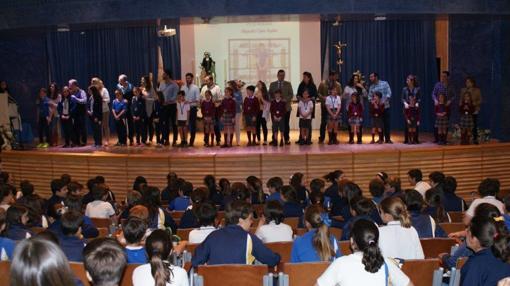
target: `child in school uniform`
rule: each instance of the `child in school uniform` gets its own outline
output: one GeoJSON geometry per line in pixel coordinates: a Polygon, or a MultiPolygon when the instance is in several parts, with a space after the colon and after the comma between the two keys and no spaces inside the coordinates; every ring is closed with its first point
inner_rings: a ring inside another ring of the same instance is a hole
{"type": "Polygon", "coordinates": [[[282,187],[283,187],[283,180],[279,177],[272,177],[267,181],[266,186],[268,189],[269,195],[266,199],[266,202],[275,200],[279,201],[283,203],[280,192],[282,187]]]}
{"type": "Polygon", "coordinates": [[[83,215],[77,211],[73,210],[71,211],[66,211],[60,219],[61,221],[61,234],[59,237],[59,243],[62,250],[66,256],[69,261],[74,262],[83,262],[83,257],[82,252],[85,245],[85,241],[81,239],[81,226],[83,223],[83,215]]]}
{"type": "Polygon", "coordinates": [[[133,89],[133,96],[131,104],[131,113],[133,118],[134,128],[136,135],[136,145],[141,146],[142,144],[146,144],[147,137],[146,124],[147,118],[146,107],[146,103],[140,88],[135,86],[133,89]]]}
{"type": "Polygon", "coordinates": [[[447,132],[449,121],[449,107],[446,101],[446,95],[440,92],[438,99],[435,103],[435,110],[436,118],[435,127],[438,131],[438,145],[447,145],[447,132]]]}
{"type": "Polygon", "coordinates": [[[293,231],[291,227],[283,222],[284,220],[284,212],[283,207],[279,201],[268,201],[264,206],[264,211],[263,215],[259,220],[259,224],[255,233],[264,243],[279,242],[293,241],[293,231]]]}
{"type": "Polygon", "coordinates": [[[298,104],[300,136],[301,140],[299,141],[299,145],[310,145],[311,141],[308,134],[311,127],[312,118],[312,114],[314,106],[313,100],[310,100],[308,90],[305,89],[300,100],[298,104]]]}
{"type": "Polygon", "coordinates": [[[181,90],[181,91],[178,92],[177,113],[177,120],[178,130],[181,138],[181,142],[180,146],[182,147],[186,147],[188,146],[187,137],[188,130],[188,126],[190,111],[190,105],[186,100],[185,96],[185,92],[181,90]]]}
{"type": "Polygon", "coordinates": [[[433,217],[423,211],[426,204],[422,196],[418,191],[414,190],[407,190],[405,197],[405,202],[409,212],[412,225],[416,230],[420,238],[448,237],[443,229],[437,224],[433,217]]]}
{"type": "Polygon", "coordinates": [[[38,124],[39,144],[36,146],[39,148],[46,148],[49,146],[50,134],[49,124],[51,121],[49,102],[47,95],[47,91],[45,88],[41,88],[39,92],[39,99],[37,104],[38,108],[38,124]]]}
{"type": "Polygon", "coordinates": [[[471,92],[466,92],[461,96],[463,96],[459,106],[460,116],[461,140],[461,145],[469,145],[471,136],[471,132],[474,126],[473,119],[473,113],[475,112],[475,108],[472,102],[471,92]]]}
{"type": "Polygon", "coordinates": [[[214,121],[216,112],[216,108],[214,103],[212,100],[212,94],[210,90],[205,90],[205,99],[201,103],[201,110],[203,118],[204,126],[204,147],[210,147],[214,146],[214,121]]]}
{"type": "Polygon", "coordinates": [[[341,98],[338,94],[337,88],[333,88],[329,90],[329,94],[325,101],[325,105],[328,113],[328,124],[327,124],[329,135],[329,140],[328,145],[339,144],[337,137],[337,132],[338,128],[341,123],[341,98]]]}
{"type": "Polygon", "coordinates": [[[147,263],[148,259],[147,254],[143,245],[143,241],[147,231],[147,225],[146,221],[137,217],[129,217],[127,221],[123,224],[122,229],[122,234],[126,241],[126,245],[124,250],[126,254],[127,259],[127,263],[132,264],[140,264],[147,263]]]}
{"type": "Polygon", "coordinates": [[[178,194],[179,196],[172,200],[169,205],[168,209],[171,211],[184,211],[189,207],[191,203],[190,196],[193,190],[193,186],[192,183],[186,181],[180,184],[179,185],[178,190],[178,194]]]}
{"type": "Polygon", "coordinates": [[[410,216],[406,206],[402,200],[398,197],[388,197],[383,200],[380,205],[381,213],[381,218],[386,225],[379,228],[380,235],[379,240],[379,245],[384,257],[398,258],[403,259],[424,259],[424,253],[416,229],[412,226],[410,216]]]}
{"type": "Polygon", "coordinates": [[[62,129],[64,136],[64,140],[65,144],[61,147],[65,148],[72,147],[71,141],[73,129],[73,120],[71,119],[71,115],[74,111],[76,107],[76,103],[71,100],[70,92],[68,87],[64,86],[62,89],[62,100],[58,104],[57,108],[58,114],[60,118],[60,124],[62,125],[62,129]]]}
{"type": "Polygon", "coordinates": [[[243,106],[243,110],[245,119],[245,128],[247,133],[248,141],[248,146],[256,145],[256,134],[255,129],[257,121],[257,117],[260,110],[260,104],[259,99],[254,96],[255,86],[251,85],[246,88],[247,96],[244,100],[243,106]]]}
{"type": "Polygon", "coordinates": [[[103,113],[102,96],[98,88],[94,85],[89,87],[90,101],[90,105],[89,114],[92,126],[93,132],[94,143],[94,147],[101,147],[103,142],[102,141],[102,123],[103,113]]]}
{"type": "Polygon", "coordinates": [[[370,200],[362,197],[356,197],[351,199],[349,203],[350,207],[350,212],[352,216],[344,225],[343,228],[342,236],[340,240],[349,240],[351,236],[351,230],[355,222],[361,219],[365,219],[372,222],[377,225],[373,220],[370,215],[376,207],[374,203],[370,200]]]}
{"type": "Polygon", "coordinates": [[[267,137],[268,133],[267,124],[271,118],[270,110],[271,102],[269,98],[269,94],[265,85],[261,80],[257,84],[256,96],[259,100],[261,107],[261,111],[259,112],[257,124],[257,137],[259,144],[261,140],[260,135],[260,129],[262,129],[262,135],[264,140],[263,143],[264,146],[267,145],[267,137]]]}
{"type": "Polygon", "coordinates": [[[420,110],[418,106],[417,105],[416,97],[414,96],[410,96],[409,99],[409,103],[405,108],[404,113],[406,121],[409,134],[409,144],[417,144],[418,141],[419,143],[418,137],[416,133],[417,129],[420,125],[420,110]]]}
{"type": "Polygon", "coordinates": [[[349,123],[351,127],[351,131],[349,135],[349,144],[354,144],[354,134],[358,135],[357,136],[357,144],[362,144],[362,140],[361,125],[363,121],[363,106],[360,101],[359,96],[356,92],[351,95],[351,102],[348,107],[348,113],[349,123]]]}
{"type": "Polygon", "coordinates": [[[28,214],[29,210],[24,206],[15,204],[10,206],[6,213],[7,228],[4,233],[5,237],[15,241],[17,241],[32,237],[33,233],[27,226],[29,218],[28,214]]]}
{"type": "MultiPolygon", "coordinates": [[[[3,237],[0,237],[0,261],[11,260],[14,249],[16,246],[16,242],[6,237],[1,236],[3,237]]],[[[0,208],[0,232],[4,232],[7,226],[6,216],[6,212],[4,209],[0,208]]]]}
{"type": "Polygon", "coordinates": [[[127,120],[126,122],[127,103],[123,96],[123,92],[118,89],[114,91],[116,97],[112,104],[112,113],[114,117],[116,130],[118,138],[118,141],[115,146],[126,146],[127,142],[127,120]]]}
{"type": "Polygon", "coordinates": [[[153,118],[154,127],[156,139],[156,147],[161,149],[162,145],[163,147],[161,139],[162,133],[162,125],[165,124],[161,119],[162,111],[162,106],[164,102],[163,92],[157,92],[157,97],[154,103],[153,118]]]}
{"type": "Polygon", "coordinates": [[[286,103],[282,99],[281,91],[277,89],[274,93],[275,99],[271,102],[270,109],[271,119],[272,123],[273,141],[273,146],[278,146],[278,135],[280,132],[281,136],[280,143],[280,147],[283,147],[284,120],[283,118],[286,112],[286,103]]]}
{"type": "Polygon", "coordinates": [[[372,144],[376,143],[375,140],[375,135],[377,132],[379,138],[377,142],[379,144],[383,144],[383,127],[384,125],[383,120],[384,112],[385,106],[384,108],[384,103],[381,102],[382,96],[381,92],[375,91],[373,99],[370,105],[370,113],[372,117],[372,139],[370,143],[372,144]]]}
{"type": "Polygon", "coordinates": [[[232,147],[232,141],[234,130],[235,125],[236,105],[236,101],[232,98],[233,94],[233,89],[228,86],[225,90],[224,98],[221,102],[221,105],[219,106],[219,110],[221,121],[223,125],[224,145],[222,145],[222,148],[232,147]]]}
{"type": "Polygon", "coordinates": [[[189,234],[188,242],[192,244],[196,244],[201,243],[206,239],[208,235],[217,229],[215,226],[215,221],[217,213],[216,207],[212,204],[208,203],[201,203],[197,208],[195,212],[199,223],[200,227],[192,230],[189,234]]]}
{"type": "Polygon", "coordinates": [[[92,189],[94,200],[86,205],[85,215],[92,218],[109,218],[115,215],[115,211],[111,204],[105,201],[107,197],[107,191],[105,185],[100,184],[96,184],[92,189]]]}

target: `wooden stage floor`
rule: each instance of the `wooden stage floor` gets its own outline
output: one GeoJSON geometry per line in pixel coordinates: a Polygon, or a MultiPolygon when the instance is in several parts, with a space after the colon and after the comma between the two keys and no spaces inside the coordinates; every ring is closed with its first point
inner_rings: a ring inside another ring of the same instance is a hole
{"type": "MultiPolygon", "coordinates": [[[[478,145],[463,146],[457,145],[439,146],[432,143],[430,134],[421,136],[422,144],[416,145],[405,145],[401,134],[392,135],[393,144],[367,144],[370,140],[369,135],[364,136],[362,145],[348,145],[345,133],[341,138],[342,145],[320,145],[315,142],[310,146],[300,146],[293,143],[285,147],[262,146],[246,147],[246,135],[242,134],[241,146],[223,149],[218,147],[208,148],[202,146],[203,142],[202,135],[198,133],[194,148],[157,147],[106,147],[97,149],[90,146],[68,149],[56,147],[23,151],[12,151],[0,153],[2,160],[2,169],[10,173],[15,184],[19,184],[20,180],[29,180],[35,185],[37,192],[46,195],[50,194],[50,181],[66,172],[83,184],[92,176],[103,175],[111,189],[120,197],[124,197],[125,192],[131,188],[134,178],[140,175],[146,177],[150,184],[163,188],[166,184],[166,174],[172,171],[197,186],[202,185],[202,180],[205,175],[213,173],[218,179],[224,177],[232,182],[245,180],[246,176],[253,175],[260,177],[264,182],[272,176],[281,176],[286,183],[293,172],[303,172],[307,184],[311,179],[323,176],[332,170],[341,169],[368,194],[368,184],[377,172],[385,171],[391,176],[400,176],[403,188],[408,188],[407,171],[412,168],[421,168],[426,177],[429,172],[437,170],[456,177],[458,181],[458,193],[467,199],[471,198],[482,178],[493,177],[500,179],[503,188],[510,188],[510,143],[500,143],[494,142],[478,145]]],[[[297,138],[297,133],[293,133],[290,138],[297,138]]],[[[318,136],[318,131],[314,130],[313,137],[318,136]]],[[[115,143],[112,137],[110,142],[115,143]]]]}

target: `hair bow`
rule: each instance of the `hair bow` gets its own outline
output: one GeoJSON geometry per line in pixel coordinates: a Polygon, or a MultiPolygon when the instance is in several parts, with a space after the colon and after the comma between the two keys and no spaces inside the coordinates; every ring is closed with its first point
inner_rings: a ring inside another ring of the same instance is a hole
{"type": "Polygon", "coordinates": [[[321,213],[320,217],[321,217],[322,222],[329,227],[331,226],[331,219],[329,217],[328,213],[321,213]]]}
{"type": "Polygon", "coordinates": [[[503,222],[504,220],[503,216],[498,216],[500,217],[496,217],[492,218],[495,220],[493,221],[499,222],[503,222]]]}

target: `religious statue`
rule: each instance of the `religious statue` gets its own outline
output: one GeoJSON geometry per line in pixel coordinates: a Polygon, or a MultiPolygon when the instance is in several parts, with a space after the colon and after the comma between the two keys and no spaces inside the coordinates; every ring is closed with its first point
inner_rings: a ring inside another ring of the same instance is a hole
{"type": "Polygon", "coordinates": [[[210,53],[206,51],[205,53],[204,51],[204,56],[202,62],[200,66],[201,67],[201,71],[200,78],[202,83],[204,83],[204,79],[206,75],[211,75],[215,81],[215,62],[210,55],[210,53]]]}
{"type": "Polygon", "coordinates": [[[333,45],[336,48],[337,52],[337,60],[336,62],[338,66],[339,72],[341,72],[341,66],[344,62],[342,58],[342,48],[343,48],[347,46],[347,44],[343,43],[339,42],[333,45]]]}

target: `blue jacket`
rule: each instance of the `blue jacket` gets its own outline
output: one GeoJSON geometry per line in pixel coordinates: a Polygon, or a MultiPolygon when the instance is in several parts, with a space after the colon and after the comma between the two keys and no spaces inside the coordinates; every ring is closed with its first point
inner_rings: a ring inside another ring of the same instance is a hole
{"type": "Polygon", "coordinates": [[[16,242],[8,238],[4,237],[0,237],[0,254],[1,252],[1,251],[5,251],[6,254],[10,261],[11,259],[12,261],[12,256],[14,249],[16,245],[16,242]]]}
{"type": "Polygon", "coordinates": [[[281,195],[280,192],[277,192],[273,193],[267,197],[266,202],[273,201],[279,201],[283,203],[281,199],[281,195]]]}
{"type": "Polygon", "coordinates": [[[461,270],[461,280],[460,284],[464,286],[492,286],[497,285],[498,281],[506,277],[510,277],[510,264],[508,264],[495,257],[490,248],[487,248],[471,255],[461,270]]]}
{"type": "Polygon", "coordinates": [[[283,213],[284,217],[302,217],[304,213],[302,206],[299,203],[295,202],[285,202],[283,205],[283,213]]]}
{"type": "Polygon", "coordinates": [[[11,224],[7,229],[5,233],[5,237],[16,241],[25,239],[27,236],[27,234],[30,234],[30,237],[34,235],[32,231],[27,227],[25,225],[19,224],[11,224]]]}
{"type": "Polygon", "coordinates": [[[228,225],[225,227],[217,230],[208,235],[205,241],[196,248],[195,254],[192,258],[192,263],[193,267],[205,264],[211,265],[222,264],[253,264],[255,259],[262,263],[272,267],[278,264],[280,260],[280,256],[267,248],[259,238],[254,235],[247,232],[238,225],[228,225]],[[252,239],[251,248],[247,246],[248,235],[252,239]]]}
{"type": "Polygon", "coordinates": [[[132,100],[131,107],[131,114],[134,116],[144,118],[146,117],[146,112],[145,101],[146,100],[141,97],[136,97],[134,96],[132,100]]]}
{"type": "Polygon", "coordinates": [[[63,236],[59,236],[59,240],[60,246],[62,250],[66,256],[69,261],[76,262],[83,262],[83,254],[82,254],[85,243],[84,241],[73,235],[61,235],[63,236]]]}
{"type": "MultiPolygon", "coordinates": [[[[91,219],[87,216],[83,216],[83,223],[81,227],[82,229],[82,234],[84,238],[94,238],[98,236],[99,234],[98,230],[95,226],[91,219]]],[[[59,217],[58,219],[53,222],[48,228],[48,230],[49,230],[58,236],[65,236],[62,232],[61,225],[61,221],[59,217]]]]}
{"type": "MultiPolygon", "coordinates": [[[[321,260],[319,255],[313,246],[313,237],[316,231],[315,229],[306,233],[302,236],[295,239],[292,247],[291,254],[291,263],[308,262],[320,262],[321,260]]],[[[335,238],[332,234],[330,237],[331,242],[333,245],[337,245],[337,249],[335,254],[335,258],[342,256],[340,248],[337,243],[335,238]]]]}
{"type": "Polygon", "coordinates": [[[38,108],[39,114],[39,118],[45,118],[49,116],[49,111],[50,113],[49,106],[49,100],[46,96],[41,99],[39,99],[38,108]]]}
{"type": "Polygon", "coordinates": [[[187,196],[181,196],[183,197],[178,197],[171,201],[168,208],[169,210],[174,211],[172,210],[179,211],[185,211],[191,203],[190,200],[191,199],[187,196]]]}
{"type": "Polygon", "coordinates": [[[375,223],[371,216],[369,215],[365,215],[361,216],[357,216],[351,217],[348,221],[344,223],[343,227],[342,236],[340,240],[349,240],[350,238],[350,232],[355,222],[361,219],[365,219],[371,221],[375,223]]]}
{"type": "Polygon", "coordinates": [[[447,237],[447,235],[443,229],[436,222],[436,227],[433,236],[432,230],[431,215],[425,214],[415,211],[410,211],[412,225],[416,230],[418,234],[419,238],[445,237],[447,237]]]}
{"type": "Polygon", "coordinates": [[[114,110],[117,115],[124,110],[126,110],[120,118],[122,119],[126,117],[127,109],[127,103],[124,99],[122,100],[115,99],[112,104],[112,110],[114,110]]]}
{"type": "Polygon", "coordinates": [[[146,251],[144,247],[142,247],[138,249],[133,249],[125,248],[124,250],[126,254],[127,258],[127,263],[132,264],[144,264],[148,262],[148,256],[146,251]]]}
{"type": "Polygon", "coordinates": [[[68,100],[69,104],[69,112],[67,115],[71,116],[71,115],[75,114],[76,108],[76,102],[72,101],[70,98],[66,99],[63,98],[62,101],[59,102],[57,108],[58,113],[60,116],[64,115],[63,112],[63,102],[66,100],[68,100]]]}
{"type": "Polygon", "coordinates": [[[197,228],[200,226],[196,217],[193,211],[191,210],[186,210],[181,218],[179,226],[179,228],[197,228]]]}
{"type": "Polygon", "coordinates": [[[453,193],[447,192],[443,192],[444,198],[444,205],[445,211],[449,212],[452,211],[463,211],[462,208],[463,204],[465,207],[465,203],[463,201],[463,199],[457,196],[453,193]]]}

